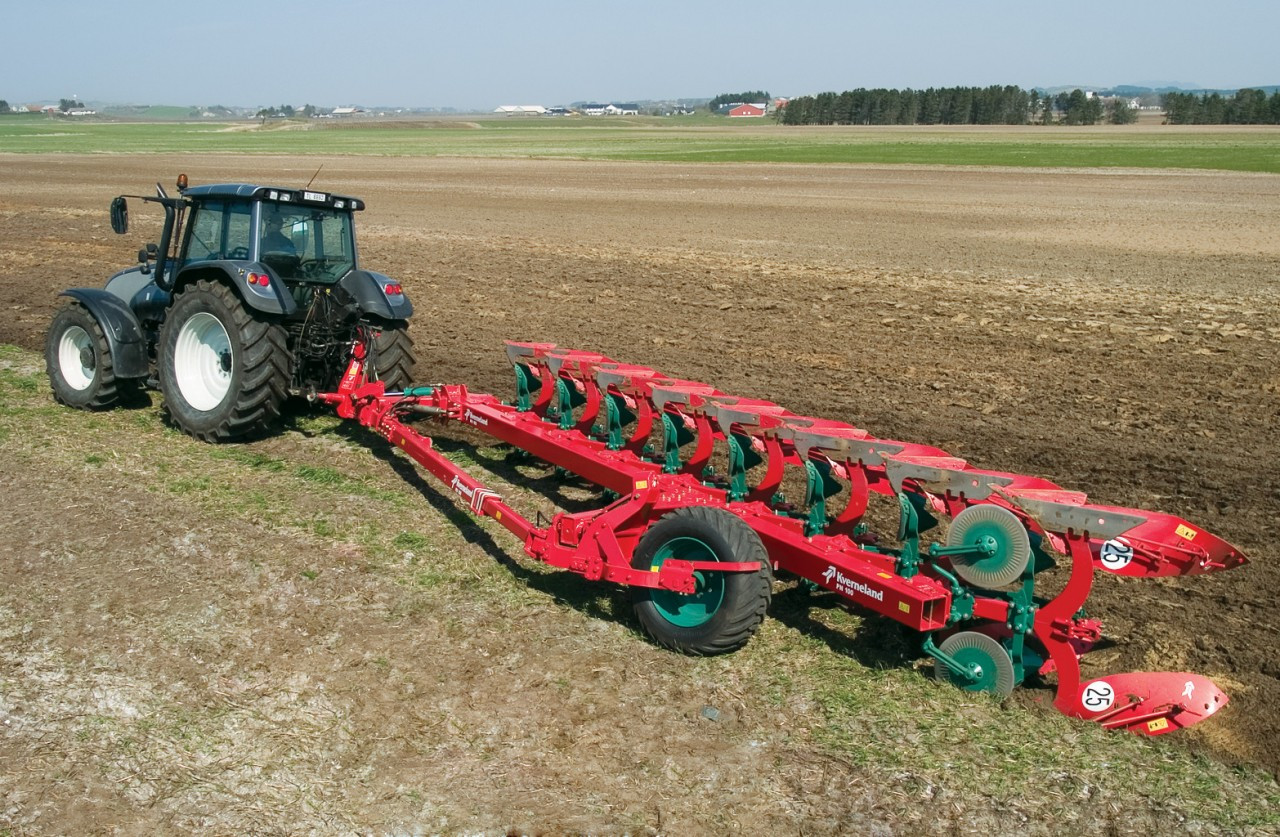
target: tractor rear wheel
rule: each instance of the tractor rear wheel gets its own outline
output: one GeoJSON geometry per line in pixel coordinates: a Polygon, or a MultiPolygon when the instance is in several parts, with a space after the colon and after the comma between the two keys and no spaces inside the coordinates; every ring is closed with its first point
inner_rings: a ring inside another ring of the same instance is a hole
{"type": "Polygon", "coordinates": [[[55,315],[47,336],[45,351],[46,368],[55,400],[70,407],[95,410],[107,409],[116,405],[120,399],[123,381],[115,377],[113,361],[105,334],[97,319],[79,302],[70,302],[55,315]]]}
{"type": "Polygon", "coordinates": [[[229,286],[215,282],[199,281],[177,294],[162,327],[159,340],[159,381],[167,409],[175,424],[186,433],[209,442],[225,441],[262,430],[278,417],[290,381],[290,360],[285,327],[248,309],[229,286]]]}
{"type": "Polygon", "coordinates": [[[371,366],[377,373],[379,379],[383,381],[387,392],[399,391],[413,384],[413,377],[416,360],[413,347],[413,342],[407,331],[407,323],[401,321],[381,327],[373,342],[373,356],[371,366]]]}
{"type": "Polygon", "coordinates": [[[659,644],[688,654],[707,655],[730,652],[744,646],[761,624],[770,601],[772,580],[768,555],[758,535],[740,518],[721,508],[694,506],[673,510],[654,523],[639,541],[631,564],[636,569],[657,571],[667,559],[760,563],[759,572],[696,572],[697,592],[687,595],[665,590],[635,587],[631,591],[636,614],[647,633],[659,644]]]}

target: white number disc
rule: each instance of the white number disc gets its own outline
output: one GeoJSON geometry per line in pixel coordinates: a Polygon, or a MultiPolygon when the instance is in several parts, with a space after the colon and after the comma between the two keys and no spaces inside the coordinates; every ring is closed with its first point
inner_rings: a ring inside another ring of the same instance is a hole
{"type": "Polygon", "coordinates": [[[1086,685],[1081,691],[1081,704],[1086,711],[1096,713],[1105,711],[1113,706],[1115,699],[1115,689],[1106,680],[1097,680],[1086,685]]]}
{"type": "Polygon", "coordinates": [[[1133,559],[1133,547],[1121,537],[1106,541],[1102,546],[1100,552],[1100,561],[1106,569],[1114,571],[1120,570],[1128,566],[1133,559]]]}

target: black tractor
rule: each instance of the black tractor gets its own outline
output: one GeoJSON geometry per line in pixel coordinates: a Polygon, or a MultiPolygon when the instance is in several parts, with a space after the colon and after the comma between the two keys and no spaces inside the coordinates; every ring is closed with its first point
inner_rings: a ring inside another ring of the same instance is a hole
{"type": "Polygon", "coordinates": [[[287,397],[336,389],[354,343],[363,343],[376,374],[391,391],[411,384],[414,358],[406,323],[413,309],[398,281],[358,267],[353,214],[365,208],[360,199],[317,191],[242,184],[189,185],[182,174],[173,198],[158,183],[156,196],[119,196],[110,204],[112,230],[127,233],[130,197],[163,207],[164,221],[159,243],[150,243],[138,253],[139,264],[113,275],[102,289],[77,288],[61,292],[72,299],[53,318],[46,345],[46,364],[54,396],[60,403],[83,409],[108,409],[144,387],[159,388],[172,421],[186,433],[208,441],[225,441],[261,431],[277,418],[287,397]]]}

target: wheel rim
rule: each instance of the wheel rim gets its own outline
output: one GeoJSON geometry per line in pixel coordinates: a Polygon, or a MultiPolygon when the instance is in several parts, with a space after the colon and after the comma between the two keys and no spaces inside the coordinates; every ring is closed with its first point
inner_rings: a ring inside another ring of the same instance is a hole
{"type": "Polygon", "coordinates": [[[231,387],[233,365],[231,344],[228,333],[220,321],[212,314],[201,312],[192,316],[183,324],[177,338],[174,355],[174,371],[178,387],[183,397],[192,408],[206,412],[214,409],[222,403],[231,387]]]}
{"type": "MultiPolygon", "coordinates": [[[[696,591],[692,594],[681,594],[666,590],[652,589],[650,600],[660,615],[670,623],[679,627],[692,628],[703,625],[712,619],[723,603],[725,583],[723,573],[715,572],[706,573],[694,572],[696,591]]],[[[688,537],[678,537],[666,542],[655,554],[651,564],[651,571],[658,571],[664,562],[669,559],[692,561],[719,561],[718,557],[713,549],[700,539],[688,537]]]]}
{"type": "Polygon", "coordinates": [[[96,374],[96,358],[89,334],[81,327],[73,325],[64,330],[59,340],[58,351],[59,370],[65,382],[74,390],[83,391],[92,384],[96,374]]]}

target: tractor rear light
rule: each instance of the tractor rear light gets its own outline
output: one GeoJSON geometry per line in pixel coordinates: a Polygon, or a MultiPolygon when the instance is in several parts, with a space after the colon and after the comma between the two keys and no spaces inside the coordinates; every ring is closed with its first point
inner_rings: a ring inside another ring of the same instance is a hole
{"type": "Polygon", "coordinates": [[[402,285],[398,283],[392,283],[386,285],[384,288],[386,295],[403,295],[403,290],[402,285]]]}
{"type": "Polygon", "coordinates": [[[259,285],[263,287],[268,287],[270,283],[270,279],[268,275],[265,274],[249,273],[247,280],[250,285],[259,285]]]}

